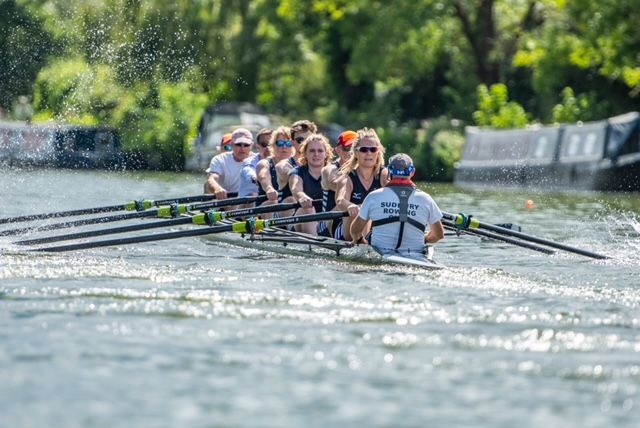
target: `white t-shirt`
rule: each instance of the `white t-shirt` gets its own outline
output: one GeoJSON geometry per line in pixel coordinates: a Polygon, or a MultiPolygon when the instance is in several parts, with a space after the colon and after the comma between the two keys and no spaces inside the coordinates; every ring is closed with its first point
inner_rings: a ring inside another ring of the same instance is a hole
{"type": "MultiPolygon", "coordinates": [[[[379,220],[399,215],[399,198],[391,188],[381,188],[370,193],[363,202],[360,208],[359,217],[365,220],[379,220]]],[[[421,224],[426,225],[437,223],[442,217],[442,213],[437,205],[430,195],[420,190],[416,189],[409,199],[408,216],[421,224]]],[[[372,228],[371,245],[377,248],[383,252],[394,251],[397,243],[400,226],[399,221],[372,228]]],[[[402,243],[398,251],[401,252],[409,250],[416,251],[424,248],[424,233],[409,223],[405,223],[402,243]]]]}
{"type": "Polygon", "coordinates": [[[213,157],[210,163],[210,167],[205,171],[210,174],[217,173],[220,178],[218,182],[227,192],[238,192],[240,185],[240,177],[243,163],[235,160],[232,152],[218,154],[213,157]]]}
{"type": "Polygon", "coordinates": [[[240,184],[238,194],[239,197],[244,197],[253,194],[258,194],[258,188],[256,170],[257,164],[261,159],[258,153],[253,154],[243,162],[240,177],[240,184]]]}

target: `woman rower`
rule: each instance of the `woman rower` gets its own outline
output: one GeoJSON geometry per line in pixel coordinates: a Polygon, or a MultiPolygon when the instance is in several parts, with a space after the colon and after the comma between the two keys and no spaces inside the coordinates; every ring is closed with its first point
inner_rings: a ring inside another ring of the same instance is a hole
{"type": "MultiPolygon", "coordinates": [[[[350,241],[351,237],[350,228],[359,211],[359,207],[370,192],[385,186],[388,180],[388,172],[384,165],[384,149],[374,129],[365,128],[358,131],[353,147],[353,152],[350,159],[340,170],[343,177],[339,183],[336,193],[336,210],[349,211],[349,216],[342,219],[341,224],[336,228],[335,238],[350,241]]],[[[365,230],[365,236],[369,230],[365,230]]]]}
{"type": "MultiPolygon", "coordinates": [[[[324,135],[318,134],[311,134],[304,141],[300,149],[300,166],[292,170],[289,179],[289,186],[295,200],[302,206],[297,210],[296,215],[305,214],[311,214],[322,211],[322,202],[323,190],[321,184],[322,170],[326,165],[330,163],[333,156],[333,150],[328,140],[324,135]]],[[[304,223],[296,226],[296,230],[313,235],[316,235],[316,222],[304,223]]]]}
{"type": "MultiPolygon", "coordinates": [[[[276,165],[280,162],[288,159],[292,159],[295,152],[291,138],[289,128],[283,126],[278,128],[272,133],[269,145],[270,156],[260,161],[256,167],[256,171],[259,188],[258,195],[267,195],[267,200],[261,205],[273,205],[285,199],[291,200],[291,193],[289,187],[286,185],[279,196],[279,192],[280,186],[277,178],[276,165]]],[[[264,216],[269,219],[269,213],[264,216]]]]}

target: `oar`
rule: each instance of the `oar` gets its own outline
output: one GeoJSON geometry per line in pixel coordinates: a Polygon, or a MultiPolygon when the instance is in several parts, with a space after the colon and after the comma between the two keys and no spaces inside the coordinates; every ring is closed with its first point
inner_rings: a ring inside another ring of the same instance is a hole
{"type": "MultiPolygon", "coordinates": [[[[4,218],[0,218],[0,224],[23,222],[52,218],[73,216],[120,211],[143,211],[151,208],[155,206],[159,206],[174,203],[188,203],[197,202],[215,199],[215,194],[198,195],[158,200],[144,199],[132,201],[123,204],[108,206],[90,208],[39,214],[35,214],[4,218]]],[[[237,196],[237,193],[229,193],[231,197],[237,196]]]]}
{"type": "Polygon", "coordinates": [[[25,233],[51,230],[95,224],[112,222],[129,220],[138,218],[153,217],[167,218],[176,217],[189,211],[196,210],[204,210],[224,206],[244,204],[266,200],[266,195],[254,196],[219,200],[198,204],[180,204],[160,207],[156,209],[150,209],[140,212],[99,217],[84,219],[41,226],[13,229],[0,231],[0,236],[13,236],[25,233]]]}
{"type": "Polygon", "coordinates": [[[185,230],[124,238],[73,244],[40,248],[31,250],[41,252],[61,252],[102,247],[148,242],[206,235],[226,232],[245,233],[258,233],[268,227],[272,227],[325,220],[332,220],[348,216],[348,211],[333,211],[321,213],[295,216],[274,219],[256,220],[255,219],[233,223],[194,229],[185,230]]]}
{"type": "MultiPolygon", "coordinates": [[[[518,246],[536,251],[547,254],[552,254],[555,252],[553,250],[530,243],[499,235],[500,234],[485,231],[481,230],[470,230],[462,230],[462,233],[464,233],[475,236],[479,236],[488,238],[508,243],[518,246]]],[[[455,230],[460,231],[453,222],[449,220],[443,219],[442,222],[445,227],[450,230],[455,230]]]]}
{"type": "Polygon", "coordinates": [[[13,243],[19,245],[37,245],[47,243],[77,239],[121,233],[187,224],[210,224],[230,218],[247,216],[299,208],[299,203],[288,203],[286,204],[278,204],[227,211],[211,211],[194,215],[195,216],[185,217],[155,222],[147,222],[126,226],[61,235],[18,241],[13,243]]]}
{"type": "Polygon", "coordinates": [[[503,235],[513,236],[522,240],[531,242],[547,246],[553,248],[577,254],[596,259],[608,259],[608,256],[549,240],[498,226],[481,222],[474,217],[467,216],[462,214],[457,215],[443,212],[444,218],[452,221],[457,228],[466,229],[485,229],[503,235]]]}

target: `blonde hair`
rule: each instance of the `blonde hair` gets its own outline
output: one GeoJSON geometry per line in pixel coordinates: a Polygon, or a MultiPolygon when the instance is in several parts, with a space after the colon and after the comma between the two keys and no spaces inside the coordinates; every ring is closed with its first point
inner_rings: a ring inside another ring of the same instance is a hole
{"type": "Polygon", "coordinates": [[[364,140],[371,140],[375,141],[378,148],[376,162],[374,168],[374,174],[378,174],[384,166],[384,158],[385,150],[375,130],[366,127],[357,131],[357,136],[352,146],[352,152],[348,161],[340,168],[339,172],[345,176],[358,168],[359,166],[357,155],[358,150],[364,140]]]}
{"type": "Polygon", "coordinates": [[[308,164],[306,156],[307,148],[311,142],[319,141],[323,143],[326,152],[325,157],[324,165],[326,166],[333,158],[334,154],[333,149],[327,137],[321,134],[314,134],[309,135],[302,143],[300,148],[300,152],[299,163],[304,166],[308,164]]]}
{"type": "Polygon", "coordinates": [[[289,141],[291,138],[291,132],[289,127],[284,126],[280,126],[272,132],[271,137],[269,143],[269,156],[274,156],[274,151],[275,153],[274,147],[279,135],[285,135],[289,141]]]}

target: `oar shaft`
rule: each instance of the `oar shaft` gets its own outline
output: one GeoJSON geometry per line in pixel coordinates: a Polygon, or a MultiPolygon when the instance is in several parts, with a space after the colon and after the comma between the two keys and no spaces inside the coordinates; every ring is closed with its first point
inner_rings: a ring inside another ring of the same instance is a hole
{"type": "Polygon", "coordinates": [[[150,235],[136,236],[132,237],[82,243],[34,249],[30,251],[47,252],[63,252],[84,249],[112,246],[149,242],[197,236],[216,233],[226,232],[232,230],[232,224],[225,224],[206,228],[176,231],[150,235]]]}
{"type": "MultiPolygon", "coordinates": [[[[543,245],[565,251],[577,254],[596,259],[608,259],[609,257],[604,255],[549,240],[531,235],[478,221],[477,219],[473,219],[471,226],[474,230],[478,228],[488,230],[502,235],[506,235],[518,238],[527,241],[543,245]]],[[[455,223],[457,216],[453,214],[443,212],[444,218],[452,221],[455,223]]]]}
{"type": "MultiPolygon", "coordinates": [[[[464,230],[461,232],[471,235],[484,237],[508,243],[514,245],[529,249],[543,253],[548,254],[552,254],[555,252],[553,250],[530,243],[523,241],[518,240],[487,231],[475,229],[476,230],[464,230]]],[[[448,229],[453,230],[457,230],[454,223],[451,221],[444,219],[443,218],[442,222],[448,229]]]]}
{"type": "MultiPolygon", "coordinates": [[[[79,209],[39,214],[35,214],[19,216],[7,218],[0,218],[0,224],[23,222],[53,218],[94,214],[119,211],[128,209],[129,204],[121,204],[117,205],[79,209]]],[[[199,195],[164,199],[151,201],[147,201],[150,205],[155,206],[166,205],[174,203],[190,203],[210,200],[216,198],[214,194],[203,194],[199,195]]],[[[237,196],[237,193],[229,193],[228,196],[232,198],[237,196]]]]}
{"type": "Polygon", "coordinates": [[[64,211],[42,214],[38,214],[26,215],[8,218],[4,218],[0,219],[0,224],[16,223],[36,220],[80,215],[95,214],[99,213],[120,211],[125,209],[124,204],[92,208],[64,211]]]}
{"type": "MultiPolygon", "coordinates": [[[[142,230],[186,224],[190,224],[194,221],[192,217],[183,217],[179,218],[154,222],[146,222],[125,226],[99,230],[88,231],[62,235],[39,238],[14,242],[14,244],[21,245],[37,245],[47,243],[98,236],[123,233],[142,230]]],[[[299,203],[289,203],[287,204],[280,204],[242,209],[225,212],[221,212],[223,218],[239,217],[279,211],[283,211],[299,207],[299,203]]]]}
{"type": "MultiPolygon", "coordinates": [[[[58,246],[39,248],[30,251],[46,252],[60,252],[101,247],[139,243],[198,236],[225,232],[250,233],[253,226],[258,222],[252,221],[244,221],[235,223],[201,228],[133,237],[90,242],[58,246]]],[[[332,211],[323,213],[302,215],[268,220],[258,220],[262,227],[268,227],[310,222],[339,218],[347,216],[349,212],[343,211],[332,211]]]]}
{"type": "Polygon", "coordinates": [[[145,230],[162,227],[167,227],[171,226],[191,223],[191,217],[183,217],[174,219],[152,222],[145,222],[137,224],[106,229],[80,232],[76,233],[53,236],[14,242],[17,245],[34,245],[78,239],[106,235],[123,233],[141,230],[145,230]]]}
{"type": "Polygon", "coordinates": [[[146,217],[152,217],[157,215],[157,209],[146,211],[133,213],[99,217],[51,224],[42,226],[6,230],[0,232],[0,236],[12,236],[24,233],[45,231],[73,227],[111,222],[120,221],[146,217]]]}

